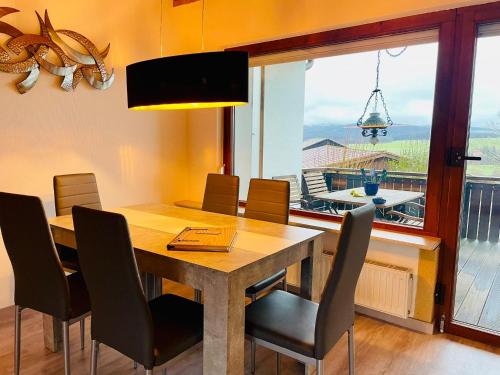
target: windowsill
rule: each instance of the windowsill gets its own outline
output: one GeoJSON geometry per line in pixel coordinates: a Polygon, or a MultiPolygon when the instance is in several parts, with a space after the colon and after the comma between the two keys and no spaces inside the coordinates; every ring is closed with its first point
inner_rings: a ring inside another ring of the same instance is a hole
{"type": "MultiPolygon", "coordinates": [[[[440,238],[425,235],[402,233],[400,232],[374,228],[371,235],[371,239],[417,248],[423,250],[433,251],[437,249],[441,242],[440,238]]],[[[338,234],[341,228],[341,223],[295,215],[290,215],[290,225],[295,225],[338,234]]]]}
{"type": "MultiPolygon", "coordinates": [[[[372,231],[371,239],[374,240],[396,244],[415,248],[423,250],[432,251],[436,250],[439,246],[441,242],[440,238],[425,235],[404,233],[388,230],[375,228],[372,231]]],[[[341,223],[291,214],[289,220],[289,224],[323,231],[337,234],[340,233],[341,223]]],[[[201,202],[186,200],[174,202],[176,206],[193,209],[201,209],[202,205],[201,202]]],[[[244,208],[240,207],[239,213],[244,213],[244,208]]]]}

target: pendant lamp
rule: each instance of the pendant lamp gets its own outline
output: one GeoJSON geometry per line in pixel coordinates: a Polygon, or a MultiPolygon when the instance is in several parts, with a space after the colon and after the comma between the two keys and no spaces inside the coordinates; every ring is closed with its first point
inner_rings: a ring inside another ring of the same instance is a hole
{"type": "MultiPolygon", "coordinates": [[[[248,53],[240,51],[223,51],[221,52],[206,52],[166,57],[134,63],[126,67],[127,81],[128,108],[135,110],[161,110],[184,109],[211,108],[244,105],[248,103],[248,53]]],[[[204,25],[205,0],[203,0],[202,23],[202,49],[203,51],[204,25]]]]}
{"type": "Polygon", "coordinates": [[[375,146],[379,141],[378,136],[386,136],[388,127],[393,125],[393,122],[389,114],[382,91],[379,86],[381,55],[380,49],[377,56],[376,81],[375,89],[371,93],[369,98],[365,106],[363,113],[357,122],[357,126],[362,129],[362,136],[366,137],[370,137],[370,143],[375,146]],[[386,121],[383,119],[378,111],[378,106],[379,100],[381,101],[385,112],[386,121]],[[373,110],[365,121],[363,120],[365,116],[372,99],[374,100],[373,110]]]}

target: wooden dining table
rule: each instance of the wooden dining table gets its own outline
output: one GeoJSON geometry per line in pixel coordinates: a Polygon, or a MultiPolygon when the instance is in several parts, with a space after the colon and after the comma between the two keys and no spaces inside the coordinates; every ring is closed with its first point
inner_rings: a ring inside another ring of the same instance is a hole
{"type": "MultiPolygon", "coordinates": [[[[203,375],[244,374],[245,304],[245,289],[287,267],[300,263],[300,295],[318,303],[325,276],[320,265],[322,249],[322,231],[218,214],[163,204],[143,204],[107,210],[124,215],[128,222],[133,245],[148,299],[161,294],[161,278],[173,280],[203,291],[204,309],[203,375]],[[166,250],[166,245],[186,227],[234,227],[237,233],[233,248],[228,253],[181,251],[166,250]]],[[[76,248],[72,217],[68,215],[49,219],[55,243],[76,248]]],[[[46,347],[55,351],[60,350],[61,330],[59,321],[44,315],[44,334],[46,347]]],[[[306,373],[312,371],[306,367],[306,373]]]]}

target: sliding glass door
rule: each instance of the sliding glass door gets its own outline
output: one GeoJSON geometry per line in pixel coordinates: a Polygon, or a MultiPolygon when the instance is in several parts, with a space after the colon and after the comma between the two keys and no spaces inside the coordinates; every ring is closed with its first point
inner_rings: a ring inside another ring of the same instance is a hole
{"type": "Polygon", "coordinates": [[[453,315],[453,320],[458,324],[474,329],[482,330],[496,335],[500,335],[500,158],[500,97],[497,92],[500,85],[500,72],[497,65],[500,60],[500,25],[479,26],[474,65],[474,78],[471,111],[466,151],[465,172],[457,263],[453,315]]]}
{"type": "Polygon", "coordinates": [[[441,270],[442,292],[444,307],[441,311],[441,328],[448,332],[500,346],[500,97],[497,92],[500,85],[500,71],[497,64],[500,59],[500,4],[488,4],[479,6],[461,9],[458,13],[456,40],[457,51],[455,65],[456,72],[452,87],[454,104],[450,116],[447,150],[448,157],[445,177],[443,185],[446,186],[442,211],[446,213],[446,220],[440,220],[440,234],[443,239],[443,246],[441,270]]]}

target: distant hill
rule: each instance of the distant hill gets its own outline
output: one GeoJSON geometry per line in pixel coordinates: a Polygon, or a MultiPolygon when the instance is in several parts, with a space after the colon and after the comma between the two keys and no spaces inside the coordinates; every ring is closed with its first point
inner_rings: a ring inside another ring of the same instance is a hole
{"type": "MultiPolygon", "coordinates": [[[[304,126],[304,140],[316,138],[328,138],[341,143],[345,143],[347,138],[349,138],[351,142],[361,137],[358,129],[352,127],[356,125],[344,125],[329,124],[325,125],[312,125],[304,126]]],[[[388,142],[402,140],[418,140],[429,139],[430,135],[430,131],[429,127],[416,125],[404,125],[398,126],[396,125],[388,130],[388,135],[383,139],[388,142]]],[[[499,132],[488,128],[481,128],[473,127],[471,134],[471,138],[500,137],[499,132]]]]}

